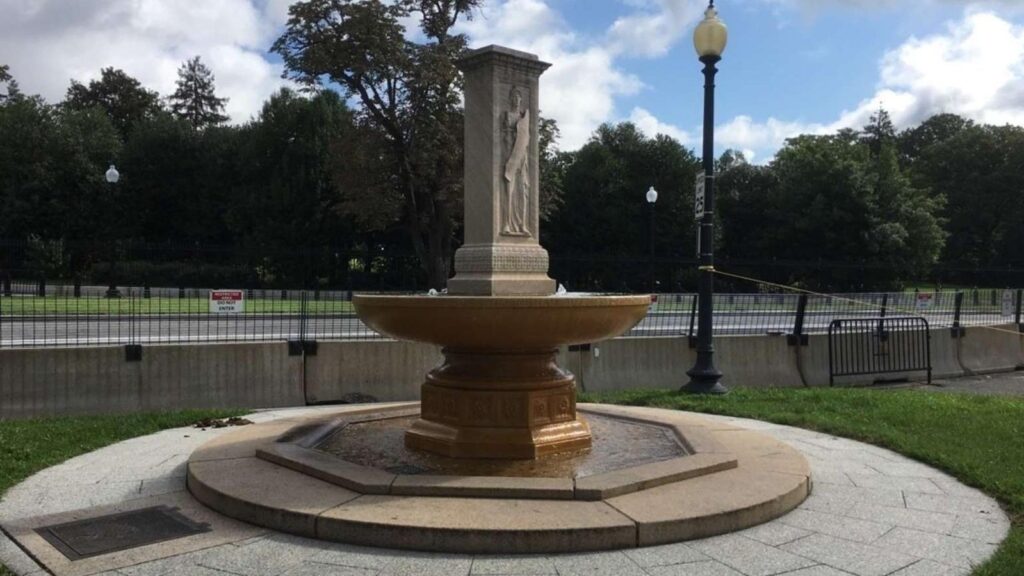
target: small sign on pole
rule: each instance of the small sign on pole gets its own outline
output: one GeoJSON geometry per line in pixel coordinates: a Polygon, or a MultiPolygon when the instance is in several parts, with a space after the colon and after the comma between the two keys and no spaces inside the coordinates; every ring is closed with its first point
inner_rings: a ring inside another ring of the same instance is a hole
{"type": "Polygon", "coordinates": [[[934,304],[934,294],[930,293],[918,293],[916,296],[916,310],[927,310],[932,308],[934,304]]]}
{"type": "Polygon", "coordinates": [[[702,172],[698,174],[696,179],[694,209],[695,213],[695,217],[698,221],[703,218],[705,214],[705,200],[706,178],[706,174],[702,172]]]}
{"type": "Polygon", "coordinates": [[[1005,290],[1002,295],[1001,308],[1001,314],[1005,317],[1013,317],[1016,311],[1015,294],[1013,290],[1005,290]]]}
{"type": "Polygon", "coordinates": [[[211,290],[209,294],[209,309],[211,314],[239,314],[244,313],[244,290],[211,290]]]}

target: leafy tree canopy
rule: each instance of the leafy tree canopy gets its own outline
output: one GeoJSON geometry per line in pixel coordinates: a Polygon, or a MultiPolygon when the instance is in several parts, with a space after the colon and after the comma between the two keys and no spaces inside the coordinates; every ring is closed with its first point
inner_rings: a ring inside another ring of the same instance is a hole
{"type": "Polygon", "coordinates": [[[462,118],[459,99],[459,75],[454,62],[466,51],[466,37],[451,32],[460,18],[467,18],[481,0],[400,0],[392,3],[379,0],[308,0],[292,5],[286,31],[271,48],[283,57],[287,76],[309,87],[336,85],[357,102],[359,121],[379,133],[388,167],[395,175],[393,184],[403,203],[402,219],[409,238],[426,271],[430,285],[441,288],[447,280],[457,215],[460,211],[462,187],[462,118]],[[407,41],[402,21],[418,15],[425,43],[407,41]]]}
{"type": "Polygon", "coordinates": [[[994,266],[1024,262],[1021,252],[1024,241],[1024,161],[1024,128],[1013,126],[977,126],[944,118],[941,125],[952,128],[949,138],[936,138],[937,142],[925,148],[912,166],[915,182],[929,187],[949,201],[944,213],[950,236],[944,260],[963,266],[994,266]]]}
{"type": "Polygon", "coordinates": [[[65,97],[65,106],[75,110],[83,110],[98,107],[105,111],[123,138],[127,138],[132,128],[140,121],[154,117],[161,111],[159,95],[155,92],[145,89],[139,81],[119,69],[109,68],[102,69],[100,79],[90,81],[87,86],[73,79],[65,97]]]}

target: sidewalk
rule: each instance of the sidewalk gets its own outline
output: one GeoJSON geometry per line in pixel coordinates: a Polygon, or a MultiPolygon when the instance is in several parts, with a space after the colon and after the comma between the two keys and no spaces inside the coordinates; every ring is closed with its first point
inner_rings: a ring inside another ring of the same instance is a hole
{"type": "MultiPolygon", "coordinates": [[[[809,431],[752,420],[708,416],[739,427],[754,429],[784,441],[804,454],[813,469],[814,493],[792,513],[757,527],[717,537],[664,546],[582,554],[514,556],[452,555],[370,548],[305,539],[244,525],[211,533],[221,542],[189,553],[166,552],[158,559],[103,573],[107,576],[205,575],[334,575],[338,576],[429,575],[455,576],[508,574],[613,576],[767,576],[785,573],[790,576],[964,576],[990,556],[1009,531],[1009,520],[994,500],[939,471],[879,447],[809,431]]],[[[185,462],[190,451],[223,431],[180,428],[122,442],[73,459],[39,473],[9,491],[0,503],[0,516],[5,524],[29,517],[121,503],[141,498],[166,499],[171,503],[192,499],[185,490],[185,462]]],[[[0,560],[18,574],[43,575],[42,568],[0,533],[0,560]]],[[[260,412],[251,418],[259,422],[339,408],[334,406],[260,412]]],[[[149,547],[175,546],[174,541],[149,547]]]]}

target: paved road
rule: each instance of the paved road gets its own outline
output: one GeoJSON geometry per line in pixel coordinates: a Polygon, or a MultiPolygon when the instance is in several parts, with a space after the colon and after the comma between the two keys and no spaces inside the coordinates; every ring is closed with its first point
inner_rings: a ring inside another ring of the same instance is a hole
{"type": "MultiPolygon", "coordinates": [[[[140,343],[269,340],[298,339],[303,333],[306,339],[369,339],[381,337],[362,324],[354,315],[334,315],[303,319],[296,315],[214,315],[199,315],[103,316],[68,316],[58,315],[40,316],[0,317],[0,347],[26,346],[140,343]]],[[[793,312],[789,310],[717,311],[715,319],[715,333],[725,335],[753,335],[771,333],[779,334],[793,332],[793,312]]],[[[691,321],[689,311],[651,314],[630,332],[634,336],[678,335],[689,333],[691,321]]],[[[825,333],[832,319],[858,317],[848,312],[808,312],[803,329],[807,333],[825,333]]],[[[1009,323],[1013,319],[988,316],[963,319],[964,326],[1009,323]]],[[[951,326],[952,318],[947,314],[934,314],[926,317],[933,327],[951,326]]],[[[860,317],[872,317],[869,312],[860,317]]]]}

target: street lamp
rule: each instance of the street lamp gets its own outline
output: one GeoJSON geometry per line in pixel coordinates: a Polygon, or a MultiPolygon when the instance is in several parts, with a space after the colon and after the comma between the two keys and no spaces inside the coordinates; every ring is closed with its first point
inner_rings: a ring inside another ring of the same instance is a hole
{"type": "MultiPolygon", "coordinates": [[[[110,266],[110,282],[105,297],[108,298],[121,298],[121,294],[116,285],[116,282],[114,276],[114,262],[112,256],[110,266]]],[[[107,182],[113,185],[118,183],[120,178],[120,174],[117,170],[114,164],[111,164],[105,174],[105,178],[107,182]]]]}
{"type": "Polygon", "coordinates": [[[658,198],[658,192],[652,185],[646,193],[646,200],[649,205],[649,210],[650,218],[649,223],[650,245],[649,272],[651,294],[656,294],[657,290],[655,279],[655,270],[654,266],[655,252],[655,204],[658,198]]]}
{"type": "Polygon", "coordinates": [[[722,376],[713,363],[713,274],[714,270],[713,243],[714,193],[714,80],[717,69],[715,65],[719,62],[726,46],[728,35],[726,26],[718,17],[713,0],[711,0],[702,21],[698,25],[694,33],[694,45],[700,60],[704,65],[705,86],[703,131],[704,212],[699,223],[700,229],[699,237],[698,300],[699,307],[696,363],[687,373],[691,380],[681,389],[685,392],[704,394],[724,394],[728,391],[720,382],[722,376]]]}

